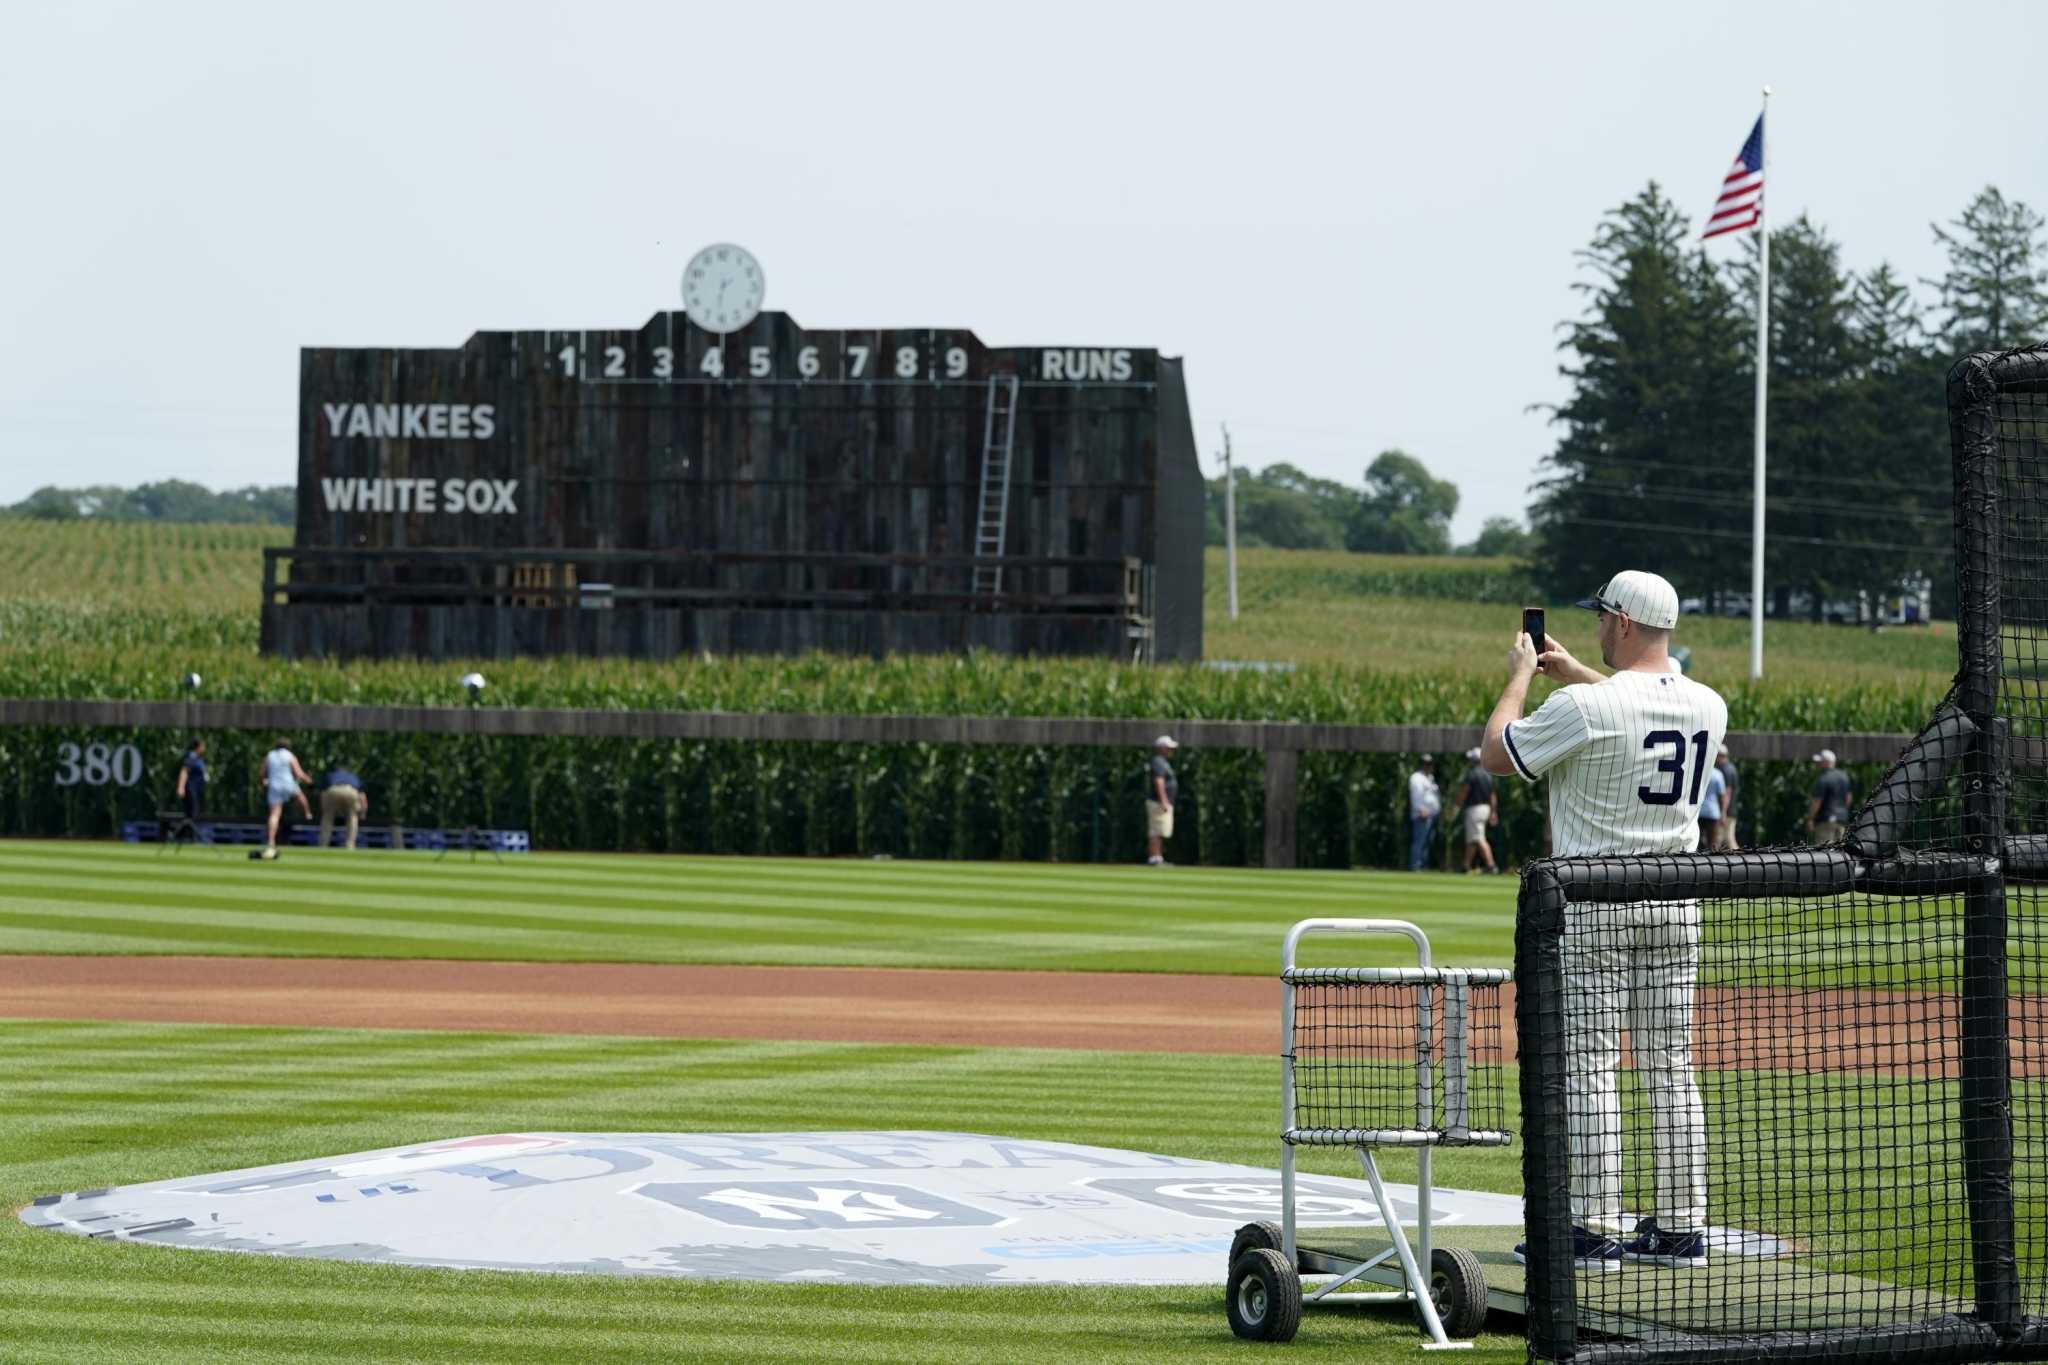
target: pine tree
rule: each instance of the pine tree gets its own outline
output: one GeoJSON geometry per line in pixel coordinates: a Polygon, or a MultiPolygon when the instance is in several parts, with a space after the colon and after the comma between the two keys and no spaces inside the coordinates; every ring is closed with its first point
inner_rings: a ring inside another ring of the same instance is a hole
{"type": "MultiPolygon", "coordinates": [[[[1852,282],[1841,269],[1839,245],[1804,215],[1772,234],[1771,333],[1767,434],[1766,573],[1774,614],[1786,614],[1794,591],[1804,593],[1808,615],[1819,620],[1826,602],[1851,595],[1867,582],[1869,546],[1878,542],[1843,509],[1861,504],[1856,491],[1861,440],[1854,416],[1857,357],[1851,325],[1853,310],[1852,282]]],[[[1753,302],[1757,285],[1755,243],[1748,256],[1728,268],[1738,294],[1753,302]]],[[[1753,355],[1745,366],[1753,377],[1753,355]]]]}
{"type": "Polygon", "coordinates": [[[1950,266],[1938,284],[1942,309],[1947,310],[1941,337],[1953,359],[1978,351],[2048,342],[2048,279],[2041,233],[2048,220],[2021,201],[2006,199],[1995,186],[1986,186],[1947,229],[1932,224],[1935,239],[1947,248],[1950,266]]]}
{"type": "Polygon", "coordinates": [[[1571,381],[1572,394],[1553,414],[1564,433],[1545,463],[1551,473],[1538,481],[1532,529],[1541,537],[1536,567],[1552,594],[1581,595],[1620,568],[1645,568],[1667,575],[1687,595],[1704,594],[1729,582],[1729,555],[1741,555],[1747,517],[1743,502],[1687,501],[1686,490],[1738,491],[1746,487],[1749,390],[1741,379],[1742,327],[1726,285],[1698,251],[1684,251],[1689,232],[1685,218],[1653,182],[1642,193],[1605,216],[1580,260],[1593,278],[1577,286],[1588,298],[1587,314],[1565,325],[1563,374],[1571,381]]]}
{"type": "Polygon", "coordinates": [[[1951,479],[1942,362],[1926,333],[1917,302],[1889,265],[1881,264],[1855,280],[1851,324],[1857,367],[1857,425],[1860,455],[1853,476],[1858,491],[1874,505],[1874,516],[1858,520],[1884,530],[1859,537],[1915,547],[1880,557],[1863,588],[1880,601],[1925,577],[1935,584],[1937,614],[1953,614],[1951,479]]]}

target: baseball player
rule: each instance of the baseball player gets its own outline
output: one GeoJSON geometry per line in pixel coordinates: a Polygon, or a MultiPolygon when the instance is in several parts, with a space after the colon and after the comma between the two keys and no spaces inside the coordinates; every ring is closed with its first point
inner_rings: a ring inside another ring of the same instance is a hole
{"type": "MultiPolygon", "coordinates": [[[[1568,905],[1563,944],[1574,1263],[1583,1270],[1616,1270],[1624,1259],[1678,1268],[1706,1265],[1705,1121],[1690,1057],[1691,1020],[1698,973],[1700,924],[1697,901],[1568,905]],[[1650,1113],[1655,1171],[1655,1212],[1630,1230],[1622,1227],[1620,1107],[1616,1076],[1625,1025],[1650,1113]]],[[[1607,677],[1576,660],[1549,636],[1539,645],[1518,631],[1509,654],[1509,680],[1487,724],[1482,752],[1488,770],[1533,781],[1547,776],[1555,855],[1688,853],[1698,849],[1701,794],[1726,729],[1726,704],[1713,690],[1669,668],[1668,643],[1680,606],[1673,586],[1656,574],[1631,570],[1617,574],[1580,606],[1598,612],[1601,659],[1616,672],[1607,677]],[[1537,671],[1561,684],[1533,714],[1522,716],[1528,686],[1537,671]]]]}

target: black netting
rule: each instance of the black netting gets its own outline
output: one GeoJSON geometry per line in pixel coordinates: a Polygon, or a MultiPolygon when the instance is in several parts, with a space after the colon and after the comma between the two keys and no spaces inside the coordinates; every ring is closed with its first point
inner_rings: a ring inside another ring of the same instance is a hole
{"type": "Polygon", "coordinates": [[[2048,1358],[2048,1095],[2044,1095],[2042,895],[2048,864],[2048,351],[1966,360],[1952,376],[1960,665],[1952,693],[1832,845],[1729,853],[1543,860],[1525,872],[1517,928],[1531,1354],[1542,1358],[1678,1360],[2048,1358]]]}
{"type": "MultiPolygon", "coordinates": [[[[2044,926],[2044,880],[2048,880],[2048,353],[2034,353],[2031,377],[2021,372],[2025,361],[2009,356],[1987,376],[1998,387],[1988,406],[1998,470],[1994,544],[1974,554],[1996,592],[1988,625],[1997,635],[1997,714],[2001,723],[2004,876],[2005,953],[2013,1163],[2011,1180],[2020,1309],[2030,1320],[2048,1318],[2048,1048],[2042,1030],[2048,997],[2048,926],[2044,926]]],[[[1968,380],[1963,385],[1974,415],[1983,411],[1984,393],[1971,394],[1968,380]]]]}
{"type": "Polygon", "coordinates": [[[1341,969],[1292,969],[1284,975],[1292,988],[1294,1121],[1289,1140],[1302,1144],[1351,1145],[1376,1142],[1427,1145],[1497,1144],[1507,1140],[1509,1129],[1503,1032],[1505,971],[1419,970],[1406,980],[1387,980],[1397,972],[1341,969]]]}

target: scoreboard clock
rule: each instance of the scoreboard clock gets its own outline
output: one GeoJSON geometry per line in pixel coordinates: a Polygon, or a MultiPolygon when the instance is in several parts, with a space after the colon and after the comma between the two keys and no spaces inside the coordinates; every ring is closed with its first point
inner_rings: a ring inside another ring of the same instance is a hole
{"type": "Polygon", "coordinates": [[[698,254],[682,276],[683,309],[657,313],[639,328],[481,332],[452,349],[310,348],[301,351],[298,502],[294,544],[265,558],[264,648],[285,656],[483,657],[544,653],[927,652],[968,649],[1166,659],[1199,658],[1204,497],[1179,360],[1120,345],[987,347],[971,330],[939,328],[807,329],[785,313],[763,310],[760,264],[729,243],[698,254]]]}
{"type": "Polygon", "coordinates": [[[700,251],[684,270],[683,295],[686,312],[702,328],[723,335],[745,326],[759,314],[765,291],[765,278],[756,259],[743,248],[732,244],[715,244],[700,251]]]}

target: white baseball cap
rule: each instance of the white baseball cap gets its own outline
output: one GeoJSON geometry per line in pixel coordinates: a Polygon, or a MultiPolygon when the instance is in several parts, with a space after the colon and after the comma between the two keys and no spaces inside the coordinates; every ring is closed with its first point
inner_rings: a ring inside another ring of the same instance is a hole
{"type": "Polygon", "coordinates": [[[1482,756],[1482,749],[1476,746],[1466,751],[1465,756],[1469,760],[1479,760],[1482,756]]]}
{"type": "Polygon", "coordinates": [[[1574,604],[1588,610],[1620,613],[1639,625],[1657,629],[1671,629],[1677,625],[1679,614],[1679,601],[1675,589],[1667,580],[1656,574],[1639,570],[1626,570],[1616,574],[1591,597],[1574,604]]]}
{"type": "Polygon", "coordinates": [[[1837,760],[1833,750],[1824,748],[1814,755],[1811,760],[1813,763],[1834,764],[1837,760]]]}
{"type": "Polygon", "coordinates": [[[1155,740],[1155,748],[1160,747],[1175,749],[1179,747],[1177,743],[1172,737],[1163,735],[1155,740]]]}

